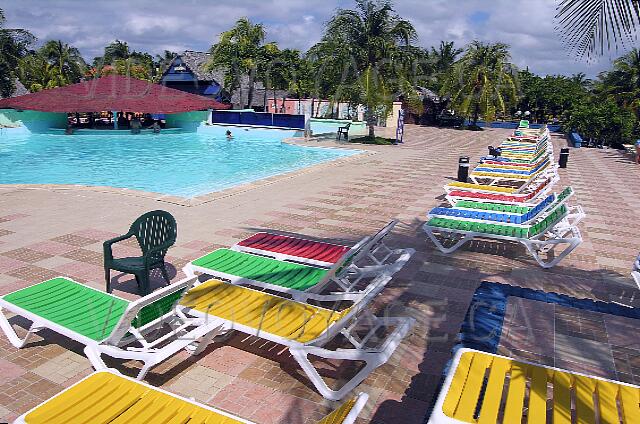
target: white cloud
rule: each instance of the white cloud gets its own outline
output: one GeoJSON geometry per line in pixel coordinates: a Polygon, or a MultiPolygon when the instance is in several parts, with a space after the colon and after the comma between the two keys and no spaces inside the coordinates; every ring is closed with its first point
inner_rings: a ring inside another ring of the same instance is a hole
{"type": "MultiPolygon", "coordinates": [[[[177,2],[162,0],[141,0],[134,2],[122,0],[111,0],[107,2],[82,2],[71,0],[4,0],[2,6],[8,18],[8,26],[26,28],[32,31],[41,42],[47,39],[62,39],[78,47],[88,59],[100,54],[105,44],[116,39],[127,41],[132,48],[156,54],[165,49],[180,50],[184,49],[207,50],[217,39],[220,33],[230,28],[238,18],[245,16],[254,21],[264,23],[267,31],[267,39],[277,41],[282,48],[288,47],[305,50],[320,39],[324,23],[328,20],[337,8],[351,8],[355,4],[349,0],[239,0],[233,3],[204,0],[185,0],[177,2]]],[[[395,7],[399,14],[413,23],[419,35],[419,44],[425,47],[439,44],[440,40],[451,40],[462,46],[474,39],[505,42],[511,45],[513,60],[520,67],[529,67],[533,72],[569,74],[582,71],[591,76],[609,67],[610,58],[605,58],[595,65],[578,62],[568,56],[553,29],[556,0],[495,0],[491,2],[476,0],[396,0],[395,7]]]]}

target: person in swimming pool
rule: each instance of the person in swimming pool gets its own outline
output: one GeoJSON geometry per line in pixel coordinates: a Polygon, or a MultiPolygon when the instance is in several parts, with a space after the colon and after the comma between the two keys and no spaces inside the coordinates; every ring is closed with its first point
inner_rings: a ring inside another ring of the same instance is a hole
{"type": "Polygon", "coordinates": [[[233,138],[232,134],[230,130],[227,130],[226,133],[226,138],[229,140],[233,139],[233,138]]]}

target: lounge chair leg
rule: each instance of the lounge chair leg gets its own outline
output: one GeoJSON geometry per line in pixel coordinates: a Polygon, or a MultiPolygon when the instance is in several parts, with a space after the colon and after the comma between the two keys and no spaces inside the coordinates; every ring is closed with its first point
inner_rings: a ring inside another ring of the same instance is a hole
{"type": "Polygon", "coordinates": [[[363,381],[373,370],[383,363],[362,357],[357,359],[365,361],[365,365],[352,379],[347,382],[338,390],[333,390],[328,387],[316,369],[311,363],[308,358],[308,352],[303,349],[290,348],[290,352],[307,375],[317,390],[324,398],[335,401],[341,400],[350,391],[363,381]]]}
{"type": "Polygon", "coordinates": [[[220,325],[213,330],[206,334],[198,341],[196,341],[185,348],[192,356],[196,356],[203,352],[213,339],[219,335],[225,332],[224,325],[220,325]]]}
{"type": "Polygon", "coordinates": [[[405,336],[411,331],[415,322],[413,318],[397,317],[377,318],[376,325],[385,326],[394,326],[395,330],[379,345],[385,347],[381,350],[343,349],[334,351],[314,346],[289,347],[290,352],[305,372],[318,391],[326,398],[330,400],[340,400],[365,379],[375,369],[388,361],[405,336]],[[365,362],[365,366],[350,380],[343,385],[339,390],[333,390],[328,387],[316,369],[307,358],[309,354],[328,359],[335,359],[361,361],[365,362]]]}
{"type": "Polygon", "coordinates": [[[196,275],[193,269],[190,265],[190,264],[185,265],[182,270],[186,277],[188,278],[192,278],[196,277],[196,275]]]}
{"type": "Polygon", "coordinates": [[[473,240],[473,235],[467,234],[461,239],[452,246],[447,249],[438,238],[434,235],[432,228],[425,223],[423,226],[423,230],[441,252],[446,254],[454,252],[456,250],[468,241],[473,240]]]}
{"type": "Polygon", "coordinates": [[[105,275],[106,287],[106,291],[107,293],[111,293],[112,292],[111,281],[110,270],[109,268],[105,268],[105,275]]]}
{"type": "Polygon", "coordinates": [[[550,240],[545,244],[543,241],[535,244],[543,244],[547,252],[555,248],[558,244],[567,243],[568,245],[562,252],[550,261],[544,261],[540,255],[540,249],[529,241],[520,240],[522,243],[540,266],[546,269],[551,268],[558,264],[563,259],[573,251],[581,242],[581,238],[572,238],[574,239],[554,240],[550,240]]]}
{"type": "Polygon", "coordinates": [[[165,264],[163,263],[161,267],[161,271],[163,276],[167,283],[167,285],[171,285],[171,281],[168,275],[165,264]]]}
{"type": "Polygon", "coordinates": [[[94,368],[94,369],[99,370],[107,369],[108,368],[102,359],[100,351],[96,347],[91,345],[87,345],[84,349],[84,352],[94,368]]]}
{"type": "Polygon", "coordinates": [[[3,310],[0,307],[0,327],[3,331],[12,345],[19,349],[25,346],[32,334],[33,334],[40,330],[41,327],[39,327],[34,323],[32,323],[24,338],[21,339],[17,334],[12,326],[4,314],[3,310]]]}

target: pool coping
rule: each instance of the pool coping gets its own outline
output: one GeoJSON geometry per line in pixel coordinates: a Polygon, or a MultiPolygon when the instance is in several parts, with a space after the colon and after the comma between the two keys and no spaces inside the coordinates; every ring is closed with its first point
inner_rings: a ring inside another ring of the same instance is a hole
{"type": "Polygon", "coordinates": [[[332,146],[306,146],[300,143],[310,141],[302,137],[291,137],[281,140],[281,142],[297,146],[329,149],[352,150],[358,152],[353,155],[342,157],[308,166],[295,170],[274,175],[238,185],[225,189],[211,192],[190,198],[136,189],[122,188],[107,186],[92,186],[77,184],[0,184],[0,195],[9,192],[19,190],[77,191],[89,191],[99,193],[115,194],[153,200],[181,206],[190,207],[197,206],[251,191],[258,188],[267,186],[313,172],[325,168],[340,165],[369,156],[377,154],[375,151],[338,145],[332,146]]]}

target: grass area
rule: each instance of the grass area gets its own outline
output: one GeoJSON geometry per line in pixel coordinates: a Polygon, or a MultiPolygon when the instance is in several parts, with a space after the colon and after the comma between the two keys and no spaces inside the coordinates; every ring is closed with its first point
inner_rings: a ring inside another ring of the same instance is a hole
{"type": "Polygon", "coordinates": [[[350,143],[372,144],[379,145],[390,145],[395,143],[395,139],[391,139],[387,138],[379,137],[370,138],[368,135],[363,137],[351,138],[349,140],[350,143]]]}

